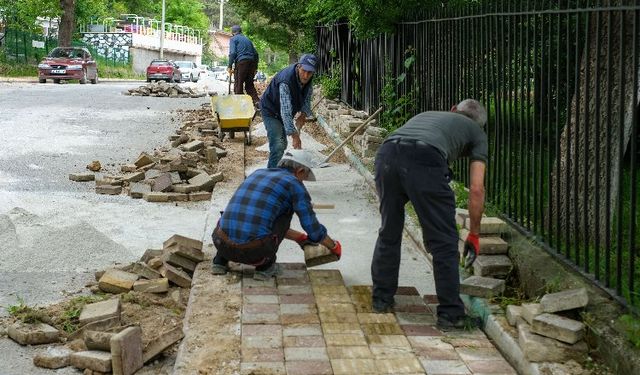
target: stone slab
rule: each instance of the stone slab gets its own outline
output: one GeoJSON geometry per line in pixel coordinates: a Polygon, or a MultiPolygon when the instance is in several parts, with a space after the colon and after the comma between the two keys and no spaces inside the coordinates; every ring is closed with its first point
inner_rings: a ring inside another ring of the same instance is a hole
{"type": "Polygon", "coordinates": [[[534,318],[539,315],[542,314],[542,309],[540,304],[538,303],[526,303],[521,305],[522,309],[521,311],[522,313],[522,317],[528,324],[532,323],[534,318]]]}
{"type": "Polygon", "coordinates": [[[509,257],[504,255],[479,255],[473,265],[474,273],[475,276],[482,276],[505,277],[511,272],[513,265],[509,257]]]}
{"type": "Polygon", "coordinates": [[[133,288],[134,291],[149,293],[163,293],[169,291],[169,280],[166,278],[160,278],[152,280],[139,280],[134,283],[133,288]]]}
{"type": "Polygon", "coordinates": [[[541,308],[543,312],[551,313],[585,307],[588,304],[589,300],[587,292],[585,288],[579,288],[555,293],[547,294],[542,297],[540,301],[541,308]]]}
{"type": "Polygon", "coordinates": [[[144,366],[143,365],[142,330],[137,326],[129,327],[114,335],[110,340],[111,344],[112,370],[114,375],[131,375],[144,366]]]}
{"type": "Polygon", "coordinates": [[[70,364],[74,367],[81,369],[88,369],[105,373],[110,373],[112,369],[112,362],[111,353],[102,351],[83,351],[70,354],[70,364]]]}
{"type": "Polygon", "coordinates": [[[97,194],[112,195],[117,195],[121,193],[122,191],[122,187],[120,186],[108,185],[99,185],[95,187],[95,191],[97,194]]]}
{"type": "Polygon", "coordinates": [[[515,305],[508,305],[506,309],[506,318],[508,322],[512,327],[516,327],[519,322],[519,321],[524,319],[522,315],[523,309],[521,306],[515,305]]]}
{"type": "Polygon", "coordinates": [[[72,181],[79,182],[83,182],[94,181],[95,179],[95,174],[93,173],[88,172],[86,173],[73,173],[69,174],[69,179],[72,181]]]}
{"type": "Polygon", "coordinates": [[[202,250],[203,245],[202,241],[183,236],[178,234],[175,234],[163,242],[163,248],[166,249],[172,246],[177,244],[183,246],[192,248],[203,251],[202,250]]]}
{"type": "Polygon", "coordinates": [[[164,248],[166,252],[170,252],[195,262],[200,262],[204,260],[204,254],[201,249],[189,246],[182,245],[177,243],[172,245],[164,248]]]}
{"type": "Polygon", "coordinates": [[[565,362],[571,359],[579,361],[583,359],[588,350],[586,343],[582,341],[572,345],[563,343],[557,340],[538,335],[531,332],[529,324],[520,324],[518,327],[518,343],[527,359],[532,362],[565,362]]]}
{"type": "Polygon", "coordinates": [[[98,283],[99,288],[103,291],[111,293],[123,293],[131,290],[135,281],[138,280],[139,276],[135,274],[115,269],[108,269],[100,279],[98,283]]]}
{"type": "Polygon", "coordinates": [[[157,202],[155,203],[169,202],[169,196],[167,193],[161,192],[150,192],[148,193],[144,193],[143,195],[143,199],[148,202],[157,202]]]}
{"type": "Polygon", "coordinates": [[[22,345],[33,345],[54,343],[59,341],[60,334],[57,329],[47,324],[43,323],[27,324],[29,323],[16,322],[8,327],[7,332],[8,336],[16,342],[22,345]]]}
{"type": "Polygon", "coordinates": [[[147,194],[151,192],[151,187],[149,184],[137,182],[130,185],[129,194],[130,197],[136,199],[141,199],[143,198],[145,194],[147,194]]]}
{"type": "Polygon", "coordinates": [[[72,350],[64,346],[49,346],[44,350],[39,352],[34,356],[33,361],[34,365],[39,367],[52,369],[56,369],[69,366],[70,364],[70,356],[73,352],[72,350]]]}
{"type": "Polygon", "coordinates": [[[166,332],[162,333],[159,337],[155,338],[144,348],[143,353],[143,362],[145,363],[152,359],[172,345],[184,337],[182,327],[178,326],[166,332]]]}
{"type": "Polygon", "coordinates": [[[460,293],[483,298],[489,298],[501,295],[505,289],[505,280],[498,279],[479,276],[471,276],[460,283],[460,293]]]}
{"type": "Polygon", "coordinates": [[[111,346],[110,341],[114,334],[115,333],[97,331],[91,330],[86,330],[84,333],[84,341],[86,348],[90,350],[111,351],[111,346]]]}
{"type": "Polygon", "coordinates": [[[79,324],[84,325],[95,321],[99,321],[112,318],[120,319],[121,308],[120,299],[118,298],[114,298],[107,300],[93,303],[85,305],[82,310],[79,317],[79,324]]]}
{"type": "Polygon", "coordinates": [[[134,263],[132,267],[131,272],[149,280],[157,279],[162,277],[160,273],[142,262],[137,262],[139,263],[134,263]]]}
{"type": "Polygon", "coordinates": [[[163,261],[173,266],[181,268],[186,271],[193,273],[197,267],[197,263],[191,260],[172,252],[165,252],[163,256],[163,261]]]}
{"type": "Polygon", "coordinates": [[[534,333],[570,344],[574,344],[584,338],[585,332],[585,326],[582,322],[567,318],[555,314],[545,313],[535,317],[531,325],[531,331],[534,333]]]}
{"type": "Polygon", "coordinates": [[[192,279],[187,273],[167,263],[163,263],[164,271],[163,276],[167,278],[171,282],[181,287],[186,288],[191,288],[192,279]]]}

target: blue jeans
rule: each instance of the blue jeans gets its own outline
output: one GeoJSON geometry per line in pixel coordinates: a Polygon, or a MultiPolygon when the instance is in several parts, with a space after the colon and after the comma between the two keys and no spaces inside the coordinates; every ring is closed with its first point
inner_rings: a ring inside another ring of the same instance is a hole
{"type": "Polygon", "coordinates": [[[288,144],[287,139],[282,121],[272,117],[266,116],[262,115],[265,127],[267,131],[267,136],[269,144],[269,149],[268,168],[276,168],[283,155],[288,144]]]}

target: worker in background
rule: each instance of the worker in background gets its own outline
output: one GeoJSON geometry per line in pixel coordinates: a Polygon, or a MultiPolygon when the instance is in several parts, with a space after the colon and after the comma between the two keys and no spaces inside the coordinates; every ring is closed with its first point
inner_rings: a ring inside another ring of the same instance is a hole
{"type": "Polygon", "coordinates": [[[230,40],[229,49],[229,58],[228,67],[229,77],[234,74],[234,94],[241,94],[245,93],[251,96],[254,105],[258,108],[259,102],[259,98],[253,82],[258,66],[259,57],[253,43],[243,34],[240,25],[234,25],[231,29],[233,35],[230,40]]]}

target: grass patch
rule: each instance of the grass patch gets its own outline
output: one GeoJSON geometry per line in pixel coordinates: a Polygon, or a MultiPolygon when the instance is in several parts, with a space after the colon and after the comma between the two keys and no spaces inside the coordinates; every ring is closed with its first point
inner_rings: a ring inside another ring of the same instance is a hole
{"type": "Polygon", "coordinates": [[[615,325],[616,329],[627,337],[627,338],[635,347],[640,349],[640,321],[638,318],[631,315],[622,315],[615,321],[615,325]]]}
{"type": "Polygon", "coordinates": [[[24,323],[30,324],[37,323],[46,322],[48,317],[46,313],[41,309],[35,307],[31,307],[25,304],[23,299],[20,297],[18,297],[18,303],[14,305],[10,305],[7,309],[8,313],[20,321],[24,323]]]}
{"type": "Polygon", "coordinates": [[[81,312],[85,305],[106,300],[108,295],[94,295],[92,296],[82,296],[76,297],[67,302],[64,303],[62,307],[62,312],[58,318],[54,321],[54,325],[58,328],[69,334],[75,332],[79,327],[79,317],[81,312]]]}

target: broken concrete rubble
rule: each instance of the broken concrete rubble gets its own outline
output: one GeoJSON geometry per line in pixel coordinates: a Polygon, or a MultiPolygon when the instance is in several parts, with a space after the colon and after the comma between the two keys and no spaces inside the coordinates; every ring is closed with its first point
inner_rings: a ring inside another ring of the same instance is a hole
{"type": "MultiPolygon", "coordinates": [[[[159,97],[182,98],[199,98],[208,95],[193,88],[182,86],[176,83],[168,83],[164,81],[159,81],[157,82],[148,83],[145,85],[127,90],[122,94],[130,96],[146,96],[159,97]]],[[[216,95],[215,91],[208,94],[211,95],[216,95]]]]}

